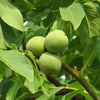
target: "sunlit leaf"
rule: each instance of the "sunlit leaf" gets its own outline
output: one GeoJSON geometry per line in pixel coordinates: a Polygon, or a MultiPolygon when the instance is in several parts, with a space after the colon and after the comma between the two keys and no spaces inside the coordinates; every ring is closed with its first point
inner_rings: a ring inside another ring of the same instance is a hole
{"type": "Polygon", "coordinates": [[[9,4],[8,0],[0,0],[0,16],[3,21],[9,25],[19,30],[23,31],[23,18],[21,13],[20,10],[19,10],[10,3],[9,4]]]}
{"type": "Polygon", "coordinates": [[[73,4],[66,8],[64,7],[65,8],[60,7],[60,12],[62,19],[66,21],[70,21],[73,25],[74,29],[77,29],[81,23],[81,22],[84,17],[84,11],[82,5],[78,3],[74,3],[76,4],[73,4]]]}
{"type": "Polygon", "coordinates": [[[34,77],[34,73],[31,62],[27,59],[29,58],[27,58],[21,53],[16,50],[5,51],[1,50],[0,51],[0,60],[6,64],[9,68],[23,76],[28,80],[31,82],[32,82],[34,77]]]}
{"type": "Polygon", "coordinates": [[[40,86],[41,85],[39,81],[36,77],[35,75],[34,78],[33,82],[30,82],[27,80],[26,79],[24,84],[26,88],[27,87],[31,93],[35,93],[39,90],[38,89],[40,86]]]}

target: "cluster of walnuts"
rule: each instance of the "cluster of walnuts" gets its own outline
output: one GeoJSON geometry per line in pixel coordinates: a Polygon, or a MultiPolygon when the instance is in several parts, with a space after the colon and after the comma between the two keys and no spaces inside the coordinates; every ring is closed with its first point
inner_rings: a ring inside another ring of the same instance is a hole
{"type": "Polygon", "coordinates": [[[32,38],[28,41],[26,45],[26,49],[32,52],[34,56],[35,56],[39,58],[38,63],[40,70],[46,74],[50,74],[54,75],[58,73],[60,71],[61,67],[61,62],[60,58],[57,54],[63,51],[68,45],[68,39],[64,32],[61,30],[54,30],[54,31],[47,33],[49,34],[45,37],[40,36],[36,36],[32,38]]]}

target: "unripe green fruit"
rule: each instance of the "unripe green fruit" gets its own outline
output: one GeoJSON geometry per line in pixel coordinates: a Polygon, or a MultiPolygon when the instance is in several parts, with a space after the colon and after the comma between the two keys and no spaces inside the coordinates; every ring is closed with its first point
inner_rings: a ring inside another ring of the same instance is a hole
{"type": "Polygon", "coordinates": [[[33,54],[34,55],[38,57],[43,53],[45,49],[44,50],[44,46],[45,38],[41,36],[36,36],[32,38],[27,42],[26,47],[26,49],[32,52],[33,54]]]}
{"type": "Polygon", "coordinates": [[[50,52],[55,53],[59,53],[63,51],[68,45],[68,39],[64,32],[60,30],[56,30],[52,32],[51,32],[46,36],[45,43],[45,48],[50,52]]]}
{"type": "Polygon", "coordinates": [[[46,74],[50,74],[55,75],[60,71],[61,67],[61,61],[59,57],[60,56],[58,56],[54,54],[48,53],[50,52],[46,52],[44,53],[40,56],[40,57],[38,62],[40,70],[46,74]]]}

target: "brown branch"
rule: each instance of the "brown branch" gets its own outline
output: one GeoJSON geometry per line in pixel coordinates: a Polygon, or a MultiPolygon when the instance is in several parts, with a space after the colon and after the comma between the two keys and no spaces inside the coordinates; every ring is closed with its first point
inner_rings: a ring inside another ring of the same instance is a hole
{"type": "MultiPolygon", "coordinates": [[[[53,77],[49,75],[46,75],[49,81],[55,85],[55,86],[59,87],[60,86],[64,86],[62,84],[53,77]]],[[[67,89],[63,89],[59,91],[55,94],[58,95],[65,95],[67,93],[71,92],[71,90],[67,89]]],[[[81,100],[79,97],[75,96],[71,99],[74,100],[81,100]]],[[[42,94],[39,95],[35,97],[33,96],[28,100],[32,100],[33,98],[33,100],[38,97],[42,95],[42,94]]],[[[32,59],[27,55],[25,56],[28,57],[34,66],[34,63],[32,59]]],[[[69,72],[70,72],[70,71],[69,70],[69,72]]],[[[73,74],[72,73],[72,75],[73,75],[73,74]]]]}
{"type": "MultiPolygon", "coordinates": [[[[53,77],[49,75],[46,75],[49,81],[55,85],[55,86],[59,87],[60,86],[64,86],[62,84],[53,77]]],[[[59,91],[55,94],[58,95],[64,95],[72,91],[68,89],[63,89],[59,91]]],[[[71,99],[74,100],[81,100],[79,97],[75,96],[71,99]]]]}
{"type": "Polygon", "coordinates": [[[48,80],[54,84],[55,86],[59,87],[60,86],[64,86],[62,84],[53,77],[49,75],[46,75],[48,80]]]}
{"type": "Polygon", "coordinates": [[[100,100],[100,98],[89,85],[85,79],[81,76],[77,70],[72,68],[68,65],[66,63],[62,62],[62,66],[66,71],[70,73],[75,77],[76,77],[76,78],[80,83],[87,91],[94,99],[95,100],[100,100]]]}

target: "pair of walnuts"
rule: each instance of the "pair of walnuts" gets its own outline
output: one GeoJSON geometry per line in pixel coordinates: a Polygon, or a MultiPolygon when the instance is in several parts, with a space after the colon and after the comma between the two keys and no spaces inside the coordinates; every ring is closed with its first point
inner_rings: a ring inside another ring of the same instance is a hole
{"type": "Polygon", "coordinates": [[[61,67],[61,62],[60,58],[57,54],[63,51],[68,45],[68,39],[64,32],[60,30],[55,30],[49,33],[48,34],[46,37],[38,36],[36,36],[32,38],[28,41],[26,45],[26,49],[32,52],[33,54],[34,55],[38,57],[39,57],[38,63],[40,70],[46,74],[54,74],[54,75],[58,73],[60,71],[61,67]],[[46,52],[44,51],[47,50],[46,52]]]}

